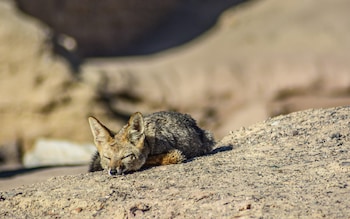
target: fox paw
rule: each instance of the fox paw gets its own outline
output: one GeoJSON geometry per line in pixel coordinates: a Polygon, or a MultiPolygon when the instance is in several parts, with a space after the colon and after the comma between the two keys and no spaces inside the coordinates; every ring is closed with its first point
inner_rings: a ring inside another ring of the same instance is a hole
{"type": "Polygon", "coordinates": [[[182,163],[185,159],[186,161],[186,158],[182,153],[181,151],[177,150],[172,150],[168,152],[163,158],[162,163],[163,165],[170,164],[175,164],[182,163]]]}

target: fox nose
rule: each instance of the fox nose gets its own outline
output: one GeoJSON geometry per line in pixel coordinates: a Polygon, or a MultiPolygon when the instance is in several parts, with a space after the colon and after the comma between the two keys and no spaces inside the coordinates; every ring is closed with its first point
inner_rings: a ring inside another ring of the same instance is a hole
{"type": "Polygon", "coordinates": [[[110,169],[109,173],[111,176],[115,176],[117,174],[117,170],[115,169],[110,169]]]}
{"type": "Polygon", "coordinates": [[[109,174],[110,176],[123,175],[123,173],[124,173],[122,168],[114,168],[116,169],[111,169],[109,170],[109,174]]]}

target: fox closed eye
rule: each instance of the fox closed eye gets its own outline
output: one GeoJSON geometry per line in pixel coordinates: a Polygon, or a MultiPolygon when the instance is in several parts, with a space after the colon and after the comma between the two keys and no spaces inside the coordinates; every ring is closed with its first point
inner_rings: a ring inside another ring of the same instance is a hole
{"type": "Polygon", "coordinates": [[[103,157],[109,160],[111,160],[111,158],[109,157],[104,155],[103,157]]]}
{"type": "Polygon", "coordinates": [[[127,155],[123,157],[122,156],[122,160],[127,159],[134,160],[136,158],[134,154],[129,154],[127,155]]]}

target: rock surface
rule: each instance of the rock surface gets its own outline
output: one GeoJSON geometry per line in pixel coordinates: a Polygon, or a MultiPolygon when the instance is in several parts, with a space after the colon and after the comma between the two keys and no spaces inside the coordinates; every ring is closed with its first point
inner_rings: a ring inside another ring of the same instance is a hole
{"type": "Polygon", "coordinates": [[[0,73],[0,114],[2,125],[0,136],[0,151],[4,147],[16,145],[22,146],[21,151],[30,150],[34,142],[39,138],[49,138],[62,139],[82,143],[91,142],[91,137],[87,119],[88,115],[99,115],[102,111],[105,119],[107,114],[102,104],[98,102],[96,92],[90,87],[78,80],[65,60],[52,53],[52,45],[47,40],[49,29],[38,21],[19,12],[15,7],[12,1],[5,0],[0,2],[0,73]]]}
{"type": "Polygon", "coordinates": [[[28,151],[25,154],[23,158],[23,166],[26,168],[30,168],[46,166],[76,165],[89,164],[91,161],[92,154],[96,153],[96,147],[92,144],[78,144],[66,141],[49,139],[38,139],[35,143],[32,150],[28,151]]]}
{"type": "Polygon", "coordinates": [[[197,158],[182,164],[156,167],[111,179],[105,172],[83,173],[77,175],[56,177],[44,182],[20,187],[0,192],[0,213],[1,217],[26,218],[41,218],[45,217],[64,218],[78,217],[82,218],[131,218],[182,218],[195,215],[199,218],[209,218],[213,217],[224,218],[246,217],[257,218],[295,218],[299,217],[316,218],[346,218],[350,213],[350,175],[350,107],[340,107],[336,108],[309,110],[276,117],[232,132],[219,142],[213,154],[197,158]]]}

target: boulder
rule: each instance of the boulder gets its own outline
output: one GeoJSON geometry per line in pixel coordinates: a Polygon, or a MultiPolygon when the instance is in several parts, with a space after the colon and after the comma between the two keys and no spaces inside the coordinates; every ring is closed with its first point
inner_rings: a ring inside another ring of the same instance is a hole
{"type": "Polygon", "coordinates": [[[39,139],[35,143],[32,149],[26,152],[23,159],[23,164],[25,168],[30,168],[48,166],[80,165],[90,163],[92,156],[96,150],[95,146],[92,144],[78,144],[71,142],[61,140],[45,139],[39,139]]]}
{"type": "MultiPolygon", "coordinates": [[[[93,89],[78,79],[71,69],[66,61],[52,52],[52,45],[47,39],[50,29],[42,23],[20,12],[11,1],[0,1],[0,52],[1,56],[0,61],[0,115],[2,126],[0,134],[0,150],[5,153],[5,151],[20,151],[24,153],[29,150],[35,141],[39,138],[67,139],[67,140],[80,143],[92,141],[91,134],[87,119],[88,115],[96,115],[102,118],[106,118],[108,114],[102,104],[97,101],[97,95],[93,89]],[[11,150],[5,150],[4,147],[21,147],[11,150]]],[[[20,156],[8,154],[7,156],[17,160],[20,156]]]]}
{"type": "Polygon", "coordinates": [[[148,57],[96,59],[90,59],[82,68],[84,81],[101,90],[111,109],[128,114],[136,110],[150,112],[165,109],[171,109],[192,114],[204,127],[212,130],[219,138],[225,135],[231,129],[237,129],[269,117],[315,107],[327,107],[343,105],[349,105],[350,73],[349,53],[350,49],[350,27],[347,22],[348,12],[344,9],[350,7],[350,1],[338,0],[334,2],[323,0],[316,4],[311,2],[299,1],[284,2],[276,0],[266,0],[264,1],[252,1],[225,11],[214,28],[191,43],[177,49],[156,54],[148,57]]]}
{"type": "Polygon", "coordinates": [[[335,108],[308,110],[268,119],[238,130],[234,130],[220,141],[212,154],[195,158],[186,163],[154,167],[111,178],[106,172],[82,173],[74,175],[57,176],[42,182],[0,191],[0,215],[11,218],[42,218],[49,217],[72,218],[186,218],[195,216],[199,218],[347,218],[350,213],[349,181],[350,161],[349,155],[350,135],[350,107],[339,107],[335,108]]]}

